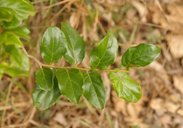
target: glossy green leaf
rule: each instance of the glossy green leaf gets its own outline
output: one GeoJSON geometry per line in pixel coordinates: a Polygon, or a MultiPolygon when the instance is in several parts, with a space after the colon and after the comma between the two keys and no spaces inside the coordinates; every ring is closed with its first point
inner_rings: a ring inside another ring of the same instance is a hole
{"type": "Polygon", "coordinates": [[[54,74],[52,70],[48,68],[42,68],[38,70],[37,69],[35,76],[36,81],[36,85],[39,85],[40,87],[40,89],[47,91],[52,89],[54,84],[54,74]]]}
{"type": "Polygon", "coordinates": [[[113,64],[117,55],[118,48],[118,44],[116,39],[112,33],[108,33],[99,43],[98,46],[93,49],[90,56],[91,56],[90,59],[90,66],[93,68],[105,68],[111,64],[113,64]]]}
{"type": "Polygon", "coordinates": [[[109,75],[109,77],[112,83],[114,89],[118,96],[129,102],[134,102],[138,101],[141,97],[141,88],[139,84],[134,80],[126,73],[118,72],[111,72],[109,75]]]}
{"type": "Polygon", "coordinates": [[[33,92],[32,95],[33,102],[34,104],[39,110],[43,110],[47,109],[53,105],[54,105],[56,101],[57,101],[61,94],[60,95],[60,91],[59,91],[57,82],[55,80],[55,83],[53,89],[49,91],[45,91],[39,88],[39,86],[36,86],[36,87],[33,92]]]}
{"type": "Polygon", "coordinates": [[[0,7],[9,8],[7,9],[12,9],[14,12],[15,10],[16,16],[20,21],[20,19],[22,20],[27,19],[29,15],[33,15],[34,14],[34,10],[32,5],[31,4],[31,3],[26,0],[0,0],[0,7]]]}
{"type": "Polygon", "coordinates": [[[62,23],[62,31],[64,32],[66,39],[66,45],[65,43],[66,51],[67,51],[64,56],[64,57],[68,63],[73,64],[79,63],[83,60],[85,53],[85,43],[81,37],[80,36],[78,32],[67,23],[62,23]]]}
{"type": "Polygon", "coordinates": [[[59,84],[59,88],[62,94],[71,100],[72,102],[77,103],[78,103],[82,94],[83,77],[82,76],[80,71],[76,69],[57,69],[55,74],[56,74],[57,79],[59,84]]]}
{"type": "Polygon", "coordinates": [[[42,38],[41,45],[40,43],[40,48],[41,54],[44,60],[48,63],[57,61],[62,57],[65,52],[65,48],[64,45],[65,41],[65,37],[63,33],[59,28],[55,27],[49,27],[45,32],[42,38]]]}
{"type": "Polygon", "coordinates": [[[153,61],[160,55],[160,50],[161,52],[160,48],[152,44],[141,44],[139,45],[134,47],[128,48],[126,52],[124,54],[121,61],[123,66],[130,67],[132,67],[145,66],[149,64],[153,61]]]}
{"type": "Polygon", "coordinates": [[[99,73],[98,73],[94,71],[90,72],[88,72],[84,74],[83,92],[84,97],[93,105],[97,108],[104,108],[105,104],[105,91],[102,79],[99,73]]]}

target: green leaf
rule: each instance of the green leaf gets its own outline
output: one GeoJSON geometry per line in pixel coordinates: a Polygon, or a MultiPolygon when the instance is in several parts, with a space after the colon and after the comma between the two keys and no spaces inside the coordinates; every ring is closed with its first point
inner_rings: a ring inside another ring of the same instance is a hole
{"type": "Polygon", "coordinates": [[[1,7],[0,8],[0,22],[4,21],[8,22],[12,20],[13,16],[13,13],[12,15],[13,11],[12,10],[7,8],[1,7]]]}
{"type": "Polygon", "coordinates": [[[12,9],[14,12],[15,10],[16,16],[19,20],[23,20],[28,18],[29,15],[33,15],[34,14],[34,10],[32,5],[31,4],[31,3],[26,0],[0,0],[0,7],[4,7],[10,9],[12,9]]]}
{"type": "Polygon", "coordinates": [[[59,28],[55,27],[49,27],[45,32],[42,38],[41,45],[40,43],[40,48],[41,54],[44,60],[48,63],[57,61],[62,57],[65,52],[64,44],[65,42],[65,37],[63,33],[59,28]]]}
{"type": "Polygon", "coordinates": [[[101,78],[100,74],[99,74],[95,71],[91,71],[93,72],[88,72],[84,74],[83,92],[84,97],[93,105],[97,108],[104,108],[105,104],[105,90],[103,84],[102,78],[101,78]]]}
{"type": "Polygon", "coordinates": [[[18,36],[25,39],[29,39],[30,30],[26,27],[24,26],[20,26],[20,27],[13,29],[9,30],[9,31],[14,33],[18,36]]]}
{"type": "Polygon", "coordinates": [[[18,36],[16,35],[12,32],[5,32],[1,34],[0,37],[1,41],[7,45],[15,45],[17,47],[22,47],[23,45],[18,36]]]}
{"type": "Polygon", "coordinates": [[[0,81],[2,77],[4,73],[5,68],[4,70],[4,68],[5,67],[0,64],[0,81]]]}
{"type": "Polygon", "coordinates": [[[8,30],[12,29],[16,29],[17,27],[21,26],[22,22],[22,20],[17,19],[14,15],[13,18],[10,22],[5,22],[2,24],[3,28],[4,29],[8,30]]]}
{"type": "Polygon", "coordinates": [[[90,64],[91,67],[94,68],[105,68],[111,64],[113,64],[117,55],[118,48],[118,44],[116,39],[112,33],[108,33],[99,43],[98,46],[93,49],[91,53],[90,64]]]}
{"type": "Polygon", "coordinates": [[[134,102],[138,101],[141,97],[141,86],[126,73],[118,72],[111,72],[109,75],[109,77],[112,83],[114,89],[118,96],[129,102],[134,102]]]}
{"type": "Polygon", "coordinates": [[[48,68],[42,68],[38,70],[37,69],[35,77],[36,79],[36,85],[39,85],[40,87],[40,89],[47,91],[52,89],[54,84],[54,74],[52,70],[48,68]]]}
{"type": "Polygon", "coordinates": [[[5,70],[7,74],[13,77],[18,76],[27,76],[29,71],[29,59],[24,53],[21,49],[13,45],[9,45],[5,46],[5,48],[6,54],[7,52],[10,59],[9,61],[5,62],[2,63],[6,69],[7,70],[5,70]]]}
{"type": "Polygon", "coordinates": [[[64,32],[66,39],[66,45],[65,43],[66,51],[67,51],[64,56],[64,57],[69,64],[79,63],[83,60],[85,53],[85,43],[81,37],[80,36],[78,32],[67,23],[62,23],[62,31],[64,32]]]}
{"type": "Polygon", "coordinates": [[[133,47],[132,47],[128,49],[127,50],[124,54],[121,61],[122,65],[128,67],[126,68],[130,67],[134,67],[145,66],[149,64],[153,61],[160,55],[160,50],[161,52],[160,48],[152,44],[140,44],[140,45],[133,47]]]}
{"type": "Polygon", "coordinates": [[[77,103],[78,103],[82,94],[82,91],[83,79],[80,71],[76,69],[57,69],[55,74],[59,84],[59,88],[62,94],[71,100],[72,102],[77,103]]]}
{"type": "Polygon", "coordinates": [[[24,76],[28,76],[28,71],[23,70],[19,67],[12,65],[11,66],[7,63],[1,63],[0,65],[4,68],[4,72],[3,73],[8,75],[12,77],[19,77],[24,76]]]}
{"type": "Polygon", "coordinates": [[[34,104],[39,110],[43,110],[47,109],[53,105],[54,105],[56,101],[57,101],[60,96],[61,95],[59,90],[58,88],[58,84],[56,80],[55,79],[55,83],[53,89],[49,91],[45,91],[39,88],[39,86],[36,86],[36,87],[33,92],[32,95],[33,102],[34,104]]]}

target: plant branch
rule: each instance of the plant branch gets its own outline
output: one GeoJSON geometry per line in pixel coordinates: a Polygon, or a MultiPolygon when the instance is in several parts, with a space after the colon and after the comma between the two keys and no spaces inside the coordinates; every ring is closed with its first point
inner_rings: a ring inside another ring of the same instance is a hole
{"type": "Polygon", "coordinates": [[[27,55],[26,56],[33,60],[38,64],[41,69],[43,64],[38,60],[38,59],[31,55],[29,55],[24,47],[22,47],[23,52],[27,55]]]}
{"type": "Polygon", "coordinates": [[[85,71],[94,70],[100,71],[111,72],[128,72],[128,70],[120,69],[95,69],[89,68],[75,67],[64,67],[52,65],[44,64],[38,60],[38,59],[31,55],[27,53],[28,52],[24,49],[26,48],[22,48],[24,52],[29,58],[33,60],[38,64],[40,68],[45,67],[50,68],[65,69],[76,69],[85,71]]]}

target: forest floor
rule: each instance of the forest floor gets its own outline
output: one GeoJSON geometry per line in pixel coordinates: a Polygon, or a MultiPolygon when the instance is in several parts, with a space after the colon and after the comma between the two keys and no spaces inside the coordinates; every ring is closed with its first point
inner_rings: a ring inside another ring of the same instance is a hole
{"type": "MultiPolygon", "coordinates": [[[[39,48],[39,44],[41,36],[46,27],[53,25],[59,26],[62,21],[68,21],[80,32],[87,44],[88,52],[90,51],[90,46],[92,47],[110,30],[114,33],[118,40],[120,47],[119,56],[130,46],[145,42],[153,43],[162,48],[161,56],[149,66],[142,68],[137,68],[129,72],[141,83],[143,94],[141,100],[136,103],[128,103],[123,100],[118,98],[111,87],[107,77],[103,77],[107,92],[107,100],[105,110],[97,110],[83,101],[77,105],[71,103],[63,97],[52,107],[45,111],[39,111],[32,105],[31,93],[34,86],[34,71],[39,67],[31,60],[31,69],[29,78],[12,78],[4,77],[0,84],[0,112],[2,112],[2,120],[0,126],[3,128],[85,128],[183,128],[183,0],[133,0],[129,2],[122,0],[92,0],[65,0],[49,0],[34,0],[33,3],[37,12],[35,16],[30,18],[28,25],[31,30],[31,42],[25,46],[29,53],[40,60],[39,48]]],[[[118,56],[115,66],[120,64],[120,58],[118,56]]],[[[85,65],[88,63],[87,60],[81,64],[85,65]]]]}

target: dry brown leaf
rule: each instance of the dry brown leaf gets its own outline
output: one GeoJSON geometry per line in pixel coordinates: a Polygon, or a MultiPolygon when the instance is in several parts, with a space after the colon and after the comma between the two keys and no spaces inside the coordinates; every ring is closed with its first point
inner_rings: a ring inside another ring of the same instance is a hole
{"type": "Polygon", "coordinates": [[[169,80],[169,77],[167,73],[162,64],[161,64],[156,61],[155,61],[148,66],[153,69],[157,72],[158,72],[158,76],[163,79],[166,85],[169,85],[170,83],[171,82],[167,80],[169,80]]]}
{"type": "Polygon", "coordinates": [[[116,120],[112,122],[114,122],[114,128],[120,128],[119,122],[116,120]]]}
{"type": "Polygon", "coordinates": [[[171,116],[168,115],[170,114],[164,114],[160,119],[165,128],[168,128],[168,124],[169,126],[172,122],[171,123],[171,119],[172,121],[171,116]]]}
{"type": "Polygon", "coordinates": [[[178,127],[176,128],[183,128],[183,121],[182,117],[177,116],[175,117],[173,123],[174,121],[175,127],[177,124],[178,127]]]}
{"type": "Polygon", "coordinates": [[[179,104],[176,104],[172,102],[168,101],[167,100],[164,104],[164,106],[168,111],[172,113],[176,113],[176,112],[180,106],[179,104]]]}
{"type": "Polygon", "coordinates": [[[132,4],[137,10],[140,15],[141,19],[142,22],[146,22],[147,21],[146,17],[148,13],[146,6],[144,5],[138,1],[132,1],[132,4]]]}
{"type": "Polygon", "coordinates": [[[150,104],[150,107],[156,111],[158,115],[162,115],[166,112],[168,112],[166,111],[173,113],[174,115],[180,106],[180,104],[175,104],[175,103],[171,101],[168,101],[158,98],[157,99],[153,99],[150,104]]]}
{"type": "Polygon", "coordinates": [[[166,29],[170,30],[174,33],[179,34],[177,33],[182,34],[183,32],[183,12],[182,14],[183,10],[183,6],[182,4],[174,3],[175,4],[170,3],[166,4],[167,10],[167,11],[166,13],[164,8],[164,12],[161,11],[155,3],[151,3],[151,5],[149,4],[150,6],[149,7],[152,12],[152,19],[153,23],[158,24],[162,25],[160,26],[166,29]]]}
{"type": "Polygon", "coordinates": [[[122,99],[116,98],[119,100],[116,100],[115,105],[115,109],[117,112],[121,112],[125,115],[127,115],[126,106],[126,105],[125,101],[121,100],[122,99]]]}
{"type": "Polygon", "coordinates": [[[75,12],[71,14],[70,21],[71,26],[77,28],[79,26],[80,20],[80,13],[77,13],[75,12]]]}
{"type": "Polygon", "coordinates": [[[180,103],[181,99],[181,95],[177,94],[178,95],[173,94],[169,96],[169,100],[170,100],[175,103],[180,103]]]}
{"type": "Polygon", "coordinates": [[[163,45],[161,46],[162,50],[162,52],[163,56],[167,59],[166,60],[170,62],[171,61],[172,61],[173,56],[172,58],[171,54],[165,45],[163,45]]]}
{"type": "Polygon", "coordinates": [[[166,26],[167,27],[175,33],[179,33],[182,34],[183,32],[183,28],[182,30],[183,26],[183,12],[182,14],[183,10],[183,5],[181,4],[176,3],[172,4],[168,4],[167,9],[170,14],[165,16],[167,17],[168,20],[168,24],[167,22],[166,26]]]}
{"type": "Polygon", "coordinates": [[[158,115],[163,115],[166,111],[166,110],[163,105],[164,103],[163,99],[158,98],[156,99],[152,99],[150,103],[150,107],[156,111],[158,115]]]}
{"type": "Polygon", "coordinates": [[[181,4],[176,3],[172,4],[168,4],[167,6],[167,10],[168,10],[170,14],[168,15],[167,16],[169,22],[170,20],[170,22],[178,24],[183,25],[183,12],[182,14],[183,10],[183,5],[181,4]]]}
{"type": "Polygon", "coordinates": [[[181,35],[170,35],[166,37],[168,38],[167,39],[169,47],[171,52],[174,57],[175,58],[179,58],[183,57],[183,36],[181,35]]]}
{"type": "Polygon", "coordinates": [[[133,104],[128,104],[127,106],[127,110],[130,116],[130,118],[136,119],[137,117],[138,119],[138,113],[135,108],[133,104]]]}
{"type": "Polygon", "coordinates": [[[155,2],[151,2],[149,5],[151,6],[148,6],[150,10],[152,15],[151,14],[152,18],[152,22],[156,24],[161,25],[161,27],[166,28],[167,28],[167,22],[162,12],[155,2]]]}
{"type": "MultiPolygon", "coordinates": [[[[162,74],[163,72],[163,74],[167,74],[165,69],[164,68],[162,64],[161,64],[156,61],[152,62],[149,66],[149,67],[162,74]]],[[[165,79],[167,79],[166,77],[165,79]]]]}
{"type": "Polygon", "coordinates": [[[182,109],[180,109],[176,112],[180,115],[183,116],[183,107],[182,109]]]}
{"type": "Polygon", "coordinates": [[[55,121],[63,125],[64,126],[68,125],[67,124],[67,122],[64,116],[60,111],[59,114],[58,112],[54,118],[55,121]]]}
{"type": "Polygon", "coordinates": [[[177,90],[179,90],[183,95],[183,76],[173,76],[174,86],[177,90]]]}

